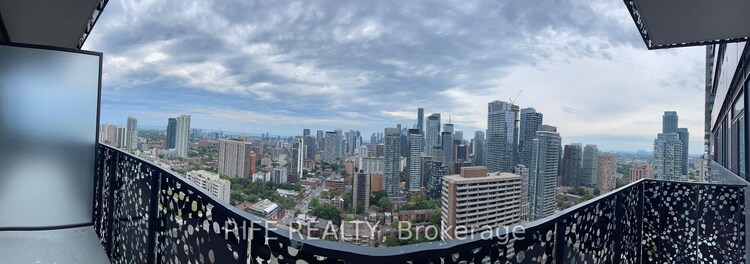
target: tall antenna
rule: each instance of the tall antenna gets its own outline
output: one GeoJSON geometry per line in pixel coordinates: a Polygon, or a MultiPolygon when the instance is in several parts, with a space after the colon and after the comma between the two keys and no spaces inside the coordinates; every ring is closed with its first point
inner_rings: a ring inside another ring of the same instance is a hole
{"type": "Polygon", "coordinates": [[[451,124],[451,114],[453,113],[449,112],[449,120],[448,124],[451,124]]]}

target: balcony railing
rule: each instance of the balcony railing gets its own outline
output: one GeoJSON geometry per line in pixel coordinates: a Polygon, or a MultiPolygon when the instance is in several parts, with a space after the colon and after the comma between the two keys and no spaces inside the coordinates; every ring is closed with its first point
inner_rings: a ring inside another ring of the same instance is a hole
{"type": "Polygon", "coordinates": [[[112,263],[499,263],[746,263],[746,214],[747,185],[740,183],[707,184],[650,180],[641,180],[547,218],[522,225],[524,230],[512,233],[501,231],[494,237],[454,240],[388,248],[371,248],[320,240],[303,239],[300,235],[277,229],[258,218],[217,199],[192,183],[170,171],[122,151],[99,144],[94,219],[95,229],[112,263]],[[250,230],[246,236],[242,229],[250,230]]]}

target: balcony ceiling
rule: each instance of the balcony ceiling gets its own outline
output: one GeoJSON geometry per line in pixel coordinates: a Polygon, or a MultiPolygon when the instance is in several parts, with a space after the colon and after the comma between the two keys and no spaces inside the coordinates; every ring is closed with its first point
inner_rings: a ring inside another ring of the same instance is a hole
{"type": "Polygon", "coordinates": [[[695,46],[731,42],[746,41],[750,35],[750,1],[744,0],[725,0],[717,1],[695,0],[623,0],[629,11],[648,49],[656,49],[686,46],[695,46]]]}
{"type": "Polygon", "coordinates": [[[9,1],[0,1],[0,41],[53,46],[69,48],[80,48],[108,0],[72,0],[60,1],[38,0],[11,0],[9,1]]]}

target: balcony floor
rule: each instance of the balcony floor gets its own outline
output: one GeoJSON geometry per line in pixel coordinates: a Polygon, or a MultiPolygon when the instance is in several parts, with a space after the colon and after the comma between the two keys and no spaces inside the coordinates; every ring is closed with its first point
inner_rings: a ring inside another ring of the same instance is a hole
{"type": "Polygon", "coordinates": [[[45,231],[6,231],[0,232],[0,263],[17,263],[21,264],[30,263],[35,263],[44,264],[48,263],[67,264],[95,264],[110,263],[92,226],[84,227],[45,231]]]}

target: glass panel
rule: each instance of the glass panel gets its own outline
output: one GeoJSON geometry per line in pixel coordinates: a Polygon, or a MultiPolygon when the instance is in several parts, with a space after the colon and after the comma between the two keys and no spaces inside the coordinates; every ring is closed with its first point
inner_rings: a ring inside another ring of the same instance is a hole
{"type": "Polygon", "coordinates": [[[746,148],[745,139],[745,125],[744,118],[745,120],[744,114],[737,120],[739,133],[738,139],[739,165],[739,174],[743,179],[745,176],[745,162],[746,164],[745,155],[746,148]]]}
{"type": "Polygon", "coordinates": [[[91,223],[92,210],[99,82],[100,57],[95,55],[0,45],[0,151],[0,227],[39,227],[91,223]]]}
{"type": "Polygon", "coordinates": [[[742,91],[741,91],[739,96],[738,97],[735,101],[733,107],[733,117],[737,117],[744,109],[744,95],[742,91]]]}

